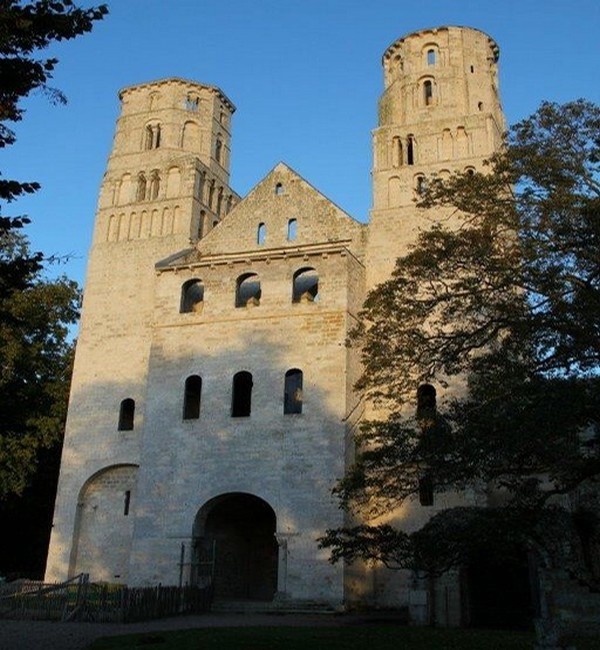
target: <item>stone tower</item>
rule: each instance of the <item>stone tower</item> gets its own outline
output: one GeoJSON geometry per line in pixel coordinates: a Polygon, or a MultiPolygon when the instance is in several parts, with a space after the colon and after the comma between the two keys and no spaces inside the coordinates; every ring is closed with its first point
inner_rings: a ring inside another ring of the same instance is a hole
{"type": "MultiPolygon", "coordinates": [[[[113,146],[101,186],[88,268],[65,436],[62,472],[58,490],[56,511],[48,565],[49,575],[64,575],[64,567],[81,565],[86,550],[70,546],[73,532],[79,525],[72,495],[84,494],[86,481],[103,466],[118,466],[117,478],[112,474],[105,480],[122,482],[122,492],[131,495],[135,484],[133,467],[139,463],[141,439],[127,428],[127,420],[135,420],[138,431],[144,421],[152,326],[154,319],[155,263],[190,246],[212,229],[240,198],[229,187],[229,152],[231,116],[236,108],[218,88],[178,79],[168,79],[129,87],[120,92],[121,113],[117,123],[113,146]],[[123,432],[115,439],[117,424],[123,432]],[[120,405],[123,422],[117,423],[120,405]]],[[[133,523],[129,518],[106,522],[112,540],[105,543],[116,549],[122,541],[121,558],[115,560],[112,574],[127,578],[128,549],[133,523]]]]}
{"type": "Polygon", "coordinates": [[[436,216],[416,208],[415,204],[420,190],[427,177],[433,175],[443,176],[454,171],[481,169],[482,162],[501,146],[505,125],[499,97],[497,64],[499,53],[498,46],[489,36],[479,30],[463,27],[442,27],[415,32],[401,38],[388,47],[383,56],[384,91],[380,99],[378,125],[373,134],[373,205],[370,223],[367,284],[371,288],[389,277],[396,258],[405,253],[420,227],[427,227],[436,216]]]}

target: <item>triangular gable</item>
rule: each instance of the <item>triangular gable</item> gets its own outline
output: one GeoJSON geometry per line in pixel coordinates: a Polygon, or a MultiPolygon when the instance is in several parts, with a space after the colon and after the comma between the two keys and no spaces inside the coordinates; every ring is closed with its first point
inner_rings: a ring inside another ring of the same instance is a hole
{"type": "Polygon", "coordinates": [[[279,163],[263,180],[259,182],[239,204],[212,230],[196,245],[200,257],[270,249],[295,248],[331,242],[345,242],[357,257],[362,257],[365,224],[359,223],[319,192],[299,175],[285,164],[279,163]]]}

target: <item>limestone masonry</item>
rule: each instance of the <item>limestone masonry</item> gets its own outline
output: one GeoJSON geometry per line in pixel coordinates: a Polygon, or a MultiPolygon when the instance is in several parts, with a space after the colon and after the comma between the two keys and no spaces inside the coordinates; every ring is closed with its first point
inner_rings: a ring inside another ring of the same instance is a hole
{"type": "MultiPolygon", "coordinates": [[[[369,225],[355,220],[282,162],[242,198],[228,185],[233,104],[219,88],[175,78],[132,86],[120,91],[121,111],[100,195],[87,277],[46,580],[61,580],[85,571],[94,580],[134,585],[200,583],[213,575],[217,598],[294,603],[408,605],[417,620],[425,603],[424,588],[414,577],[373,568],[332,565],[315,540],[328,528],[344,525],[344,516],[330,492],[353,458],[352,434],[367,408],[353,387],[360,372],[358,354],[344,344],[368,290],[387,278],[397,258],[432,216],[414,206],[425,176],[478,168],[500,146],[505,126],[498,92],[496,43],[480,30],[443,26],[414,33],[395,41],[383,54],[384,86],[373,141],[373,206],[369,225]]],[[[410,502],[400,514],[409,528],[417,526],[449,502],[443,499],[432,507],[410,502]]],[[[457,621],[456,583],[449,579],[444,588],[446,622],[457,621]]]]}

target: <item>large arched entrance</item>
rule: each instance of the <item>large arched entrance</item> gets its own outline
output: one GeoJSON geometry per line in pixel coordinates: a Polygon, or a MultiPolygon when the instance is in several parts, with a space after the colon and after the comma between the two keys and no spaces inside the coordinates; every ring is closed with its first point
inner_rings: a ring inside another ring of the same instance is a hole
{"type": "Polygon", "coordinates": [[[204,576],[212,575],[216,598],[233,600],[248,599],[268,601],[272,600],[277,589],[278,545],[275,537],[276,525],[276,515],[268,503],[256,496],[244,493],[229,493],[215,498],[206,503],[197,514],[194,525],[194,581],[201,582],[204,576]]]}

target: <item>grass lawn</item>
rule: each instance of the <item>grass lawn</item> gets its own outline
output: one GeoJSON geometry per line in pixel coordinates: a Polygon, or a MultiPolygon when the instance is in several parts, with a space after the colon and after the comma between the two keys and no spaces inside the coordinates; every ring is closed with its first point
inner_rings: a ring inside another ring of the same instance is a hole
{"type": "MultiPolygon", "coordinates": [[[[213,628],[137,634],[100,639],[90,646],[88,650],[130,650],[136,648],[163,650],[403,650],[532,650],[534,637],[529,633],[497,631],[454,629],[435,629],[377,625],[340,627],[259,627],[213,628]]],[[[600,650],[600,641],[587,639],[577,646],[578,650],[600,650]]]]}

